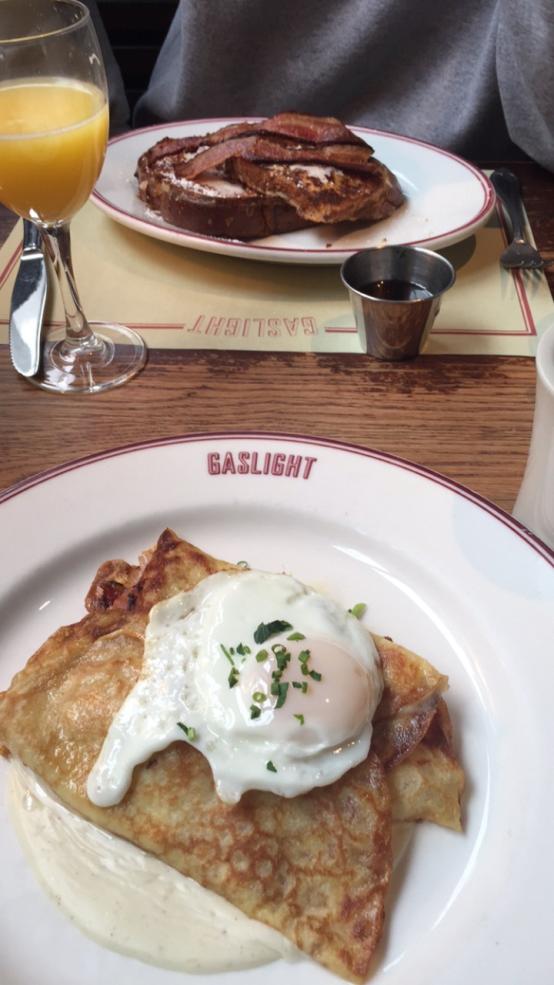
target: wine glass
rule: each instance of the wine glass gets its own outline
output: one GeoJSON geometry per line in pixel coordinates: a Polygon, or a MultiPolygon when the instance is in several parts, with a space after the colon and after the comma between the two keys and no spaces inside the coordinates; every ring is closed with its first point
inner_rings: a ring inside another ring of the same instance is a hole
{"type": "Polygon", "coordinates": [[[85,316],[76,287],[71,258],[69,220],[85,204],[102,167],[107,142],[109,118],[106,79],[98,40],[87,7],[78,0],[0,0],[0,201],[22,217],[32,220],[41,228],[46,251],[56,273],[65,311],[65,329],[50,333],[43,351],[39,371],[31,381],[46,390],[66,392],[97,392],[120,385],[140,370],[145,361],[146,347],[140,336],[127,326],[94,322],[94,331],[85,316]]]}

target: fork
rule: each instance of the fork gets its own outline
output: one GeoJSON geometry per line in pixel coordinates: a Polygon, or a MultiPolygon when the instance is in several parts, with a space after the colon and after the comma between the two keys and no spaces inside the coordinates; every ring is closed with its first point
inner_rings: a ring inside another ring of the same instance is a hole
{"type": "Polygon", "coordinates": [[[499,259],[502,266],[507,269],[519,268],[524,269],[541,270],[551,262],[543,259],[537,250],[528,242],[525,232],[525,218],[521,198],[519,181],[515,174],[506,168],[502,168],[492,172],[491,181],[497,194],[502,202],[510,220],[513,238],[511,242],[501,255],[499,259]]]}

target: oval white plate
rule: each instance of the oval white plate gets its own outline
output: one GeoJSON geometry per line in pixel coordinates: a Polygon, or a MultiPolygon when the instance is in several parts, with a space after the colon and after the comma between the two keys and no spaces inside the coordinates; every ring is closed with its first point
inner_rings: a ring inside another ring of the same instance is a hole
{"type": "Polygon", "coordinates": [[[444,150],[411,138],[362,127],[352,127],[353,131],[363,137],[375,149],[375,155],[395,173],[406,196],[406,203],[388,219],[365,227],[349,228],[349,224],[316,227],[248,242],[220,239],[188,232],[171,225],[146,207],[137,195],[134,174],[139,156],[164,136],[180,137],[212,131],[237,119],[222,118],[159,125],[130,132],[110,140],[103,170],[92,196],[93,202],[115,220],[149,236],[203,251],[267,261],[315,264],[338,264],[360,248],[385,244],[416,244],[436,249],[448,246],[471,235],[485,222],[494,207],[495,193],[488,179],[477,167],[444,150]]]}
{"type": "MultiPolygon", "coordinates": [[[[134,558],[168,525],[204,549],[232,561],[247,559],[253,567],[290,571],[349,606],[363,600],[368,606],[366,625],[423,654],[450,677],[449,704],[468,781],[463,835],[421,824],[394,880],[384,938],[371,984],[510,985],[552,982],[551,909],[553,874],[551,825],[554,801],[550,780],[554,730],[552,710],[553,668],[554,554],[506,514],[448,479],[387,455],[328,441],[281,435],[232,434],[169,439],[109,452],[61,467],[8,490],[0,500],[0,535],[6,561],[0,608],[3,629],[0,680],[2,687],[52,630],[83,615],[83,597],[99,563],[108,558],[134,558]]],[[[0,917],[2,929],[0,980],[4,985],[171,985],[176,982],[210,985],[279,985],[286,974],[302,985],[320,985],[335,979],[308,959],[290,970],[280,963],[238,974],[180,977],[111,953],[84,937],[44,896],[27,867],[5,816],[0,829],[0,917]]]]}

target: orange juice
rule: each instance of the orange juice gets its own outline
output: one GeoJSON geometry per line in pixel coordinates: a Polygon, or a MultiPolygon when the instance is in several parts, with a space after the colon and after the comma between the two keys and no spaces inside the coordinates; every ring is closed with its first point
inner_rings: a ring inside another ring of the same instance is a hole
{"type": "Polygon", "coordinates": [[[0,85],[0,201],[20,215],[49,222],[69,219],[86,202],[103,163],[108,131],[108,109],[105,95],[94,86],[62,78],[44,78],[38,79],[24,79],[14,83],[0,85]]]}

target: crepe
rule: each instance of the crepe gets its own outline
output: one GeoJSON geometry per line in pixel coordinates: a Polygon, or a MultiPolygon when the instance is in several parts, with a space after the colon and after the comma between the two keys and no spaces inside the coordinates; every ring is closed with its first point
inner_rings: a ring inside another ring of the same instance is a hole
{"type": "Polygon", "coordinates": [[[236,567],[208,556],[167,529],[137,567],[122,561],[108,562],[100,568],[87,596],[88,615],[77,624],[59,629],[37,652],[0,697],[0,742],[40,776],[66,804],[103,828],[124,837],[226,898],[244,912],[282,932],[310,956],[347,980],[365,981],[381,933],[391,869],[391,818],[429,817],[457,827],[463,774],[452,756],[443,693],[447,680],[424,661],[385,638],[375,638],[383,663],[385,691],[375,718],[375,742],[366,761],[332,784],[291,799],[257,791],[248,792],[237,805],[227,806],[216,797],[209,765],[200,752],[185,742],[175,743],[135,769],[131,787],[120,804],[109,808],[97,808],[86,796],[86,782],[114,715],[136,681],[141,669],[144,633],[151,605],[193,586],[209,574],[236,567]]]}

